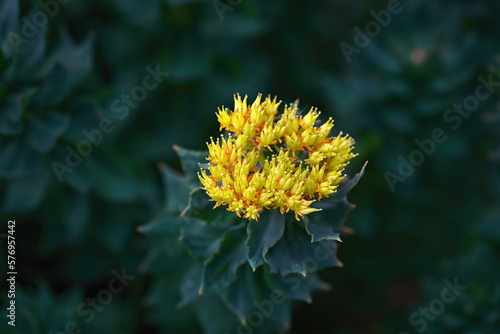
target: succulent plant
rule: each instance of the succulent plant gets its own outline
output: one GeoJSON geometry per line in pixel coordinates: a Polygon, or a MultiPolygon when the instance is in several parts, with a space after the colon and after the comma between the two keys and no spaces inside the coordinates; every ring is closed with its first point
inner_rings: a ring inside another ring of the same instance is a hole
{"type": "MultiPolygon", "coordinates": [[[[220,186],[228,180],[209,180],[209,176],[203,171],[203,176],[199,176],[200,165],[206,168],[206,158],[210,163],[210,170],[215,177],[219,171],[215,164],[225,161],[219,153],[230,159],[235,165],[226,164],[229,171],[234,168],[234,173],[244,173],[242,163],[237,159],[253,158],[255,152],[249,147],[262,145],[264,152],[269,145],[282,145],[285,149],[290,147],[295,133],[290,126],[281,144],[278,137],[263,142],[266,124],[254,133],[257,140],[245,136],[243,123],[240,130],[232,128],[230,124],[239,125],[236,120],[226,122],[226,127],[234,131],[235,138],[223,139],[222,144],[209,144],[209,152],[193,151],[176,147],[185,175],[179,175],[165,166],[161,168],[167,188],[165,209],[162,214],[139,230],[155,240],[155,245],[144,265],[147,271],[156,272],[154,263],[164,262],[172,282],[182,283],[179,295],[179,306],[187,307],[186,313],[196,314],[205,333],[219,333],[231,330],[252,330],[258,327],[260,333],[281,332],[291,324],[291,300],[300,300],[311,302],[311,291],[329,287],[317,275],[318,270],[334,266],[342,266],[336,255],[342,224],[347,214],[354,206],[346,200],[346,195],[362,176],[363,170],[351,179],[338,180],[339,173],[345,165],[345,159],[351,158],[350,147],[351,141],[340,136],[335,138],[328,137],[332,123],[327,123],[328,129],[324,134],[318,128],[318,142],[327,145],[345,140],[345,153],[342,144],[338,146],[341,151],[330,154],[331,164],[337,162],[339,170],[334,170],[335,178],[326,178],[334,185],[310,211],[301,211],[294,218],[293,207],[282,206],[280,210],[261,205],[258,217],[243,208],[246,217],[232,213],[234,206],[226,211],[220,204],[213,208],[209,201],[220,198],[212,193],[211,187],[220,186]],[[223,317],[230,320],[220,322],[220,327],[209,321],[215,317],[223,317]],[[165,255],[179,265],[166,265],[165,255]],[[232,158],[232,149],[239,150],[232,158]],[[239,138],[246,138],[241,144],[239,138]]],[[[260,96],[253,105],[248,107],[249,117],[241,116],[242,122],[250,124],[259,113],[270,111],[270,129],[276,116],[277,103],[268,99],[260,104],[260,96]]],[[[296,118],[297,106],[289,106],[282,119],[290,118],[290,124],[296,121],[312,126],[318,116],[314,110],[300,118],[296,118]]],[[[235,98],[236,104],[235,112],[246,110],[246,99],[235,98]]],[[[218,115],[220,120],[238,116],[221,109],[218,115]]],[[[259,164],[257,159],[251,168],[257,174],[256,168],[264,168],[267,164],[264,157],[259,164]]],[[[326,157],[317,162],[319,167],[309,166],[311,170],[328,164],[330,160],[326,157]]],[[[302,155],[303,151],[290,154],[279,154],[276,159],[302,155]]],[[[252,177],[244,174],[234,177],[233,184],[243,179],[252,177]]],[[[304,180],[295,180],[292,185],[304,185],[304,180]]],[[[242,195],[251,184],[241,185],[242,195]]],[[[242,204],[252,206],[253,198],[242,204]]],[[[310,146],[308,150],[312,156],[315,146],[310,146]]],[[[236,186],[226,188],[235,191],[236,186]]],[[[279,202],[274,202],[276,207],[280,207],[279,202]]]]}

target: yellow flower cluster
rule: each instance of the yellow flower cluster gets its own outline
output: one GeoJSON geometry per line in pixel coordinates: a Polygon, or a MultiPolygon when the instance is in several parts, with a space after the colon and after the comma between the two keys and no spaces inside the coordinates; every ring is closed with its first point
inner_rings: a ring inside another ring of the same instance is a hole
{"type": "Polygon", "coordinates": [[[335,137],[329,137],[334,122],[331,118],[321,126],[315,126],[320,113],[314,107],[305,115],[299,116],[296,104],[287,105],[282,115],[278,115],[278,108],[281,103],[268,97],[262,102],[260,93],[252,105],[247,105],[247,96],[243,101],[239,95],[234,98],[235,106],[232,112],[223,107],[218,110],[217,117],[220,123],[220,128],[229,131],[229,135],[207,144],[209,151],[209,174],[203,169],[199,175],[203,188],[217,205],[228,205],[227,210],[232,211],[245,218],[257,220],[262,209],[279,208],[282,213],[293,210],[298,221],[301,216],[320,210],[309,206],[314,200],[329,196],[336,191],[338,184],[343,178],[342,172],[350,159],[357,155],[351,153],[354,143],[352,138],[341,133],[335,137]]]}

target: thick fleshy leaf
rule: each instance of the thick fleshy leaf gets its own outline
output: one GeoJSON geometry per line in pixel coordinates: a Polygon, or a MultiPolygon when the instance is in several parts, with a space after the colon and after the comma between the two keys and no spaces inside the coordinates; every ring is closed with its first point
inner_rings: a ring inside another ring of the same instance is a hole
{"type": "Polygon", "coordinates": [[[250,267],[246,265],[240,267],[237,273],[237,280],[229,286],[226,292],[222,296],[223,299],[238,317],[242,323],[245,323],[246,319],[251,311],[255,308],[253,301],[259,301],[259,294],[256,282],[256,276],[250,267]]]}
{"type": "Polygon", "coordinates": [[[179,240],[179,230],[187,224],[193,224],[194,218],[185,218],[177,216],[173,216],[168,214],[161,214],[146,224],[138,227],[137,231],[144,234],[149,238],[168,255],[173,257],[178,256],[186,252],[179,240]]]}
{"type": "Polygon", "coordinates": [[[202,275],[203,271],[203,265],[198,263],[194,263],[188,271],[184,274],[180,288],[181,299],[177,306],[182,307],[200,298],[199,289],[201,282],[202,275]]]}
{"type": "Polygon", "coordinates": [[[219,226],[211,224],[208,224],[204,221],[194,218],[190,218],[185,226],[181,228],[180,237],[181,242],[185,245],[188,252],[192,257],[200,261],[204,262],[210,258],[215,253],[219,251],[221,241],[223,234],[227,231],[230,226],[228,224],[219,226]]]}
{"type": "Polygon", "coordinates": [[[246,243],[245,245],[246,234],[243,225],[239,225],[225,233],[222,239],[219,251],[213,255],[210,259],[206,261],[203,275],[202,284],[200,288],[200,293],[217,290],[228,285],[236,280],[236,271],[243,263],[247,261],[246,252],[246,243]]]}
{"type": "Polygon", "coordinates": [[[308,303],[312,302],[310,281],[312,281],[314,273],[305,277],[300,274],[294,273],[289,273],[285,275],[274,274],[270,274],[268,279],[271,285],[276,289],[278,289],[291,299],[304,301],[308,303]]]}
{"type": "Polygon", "coordinates": [[[228,222],[235,222],[243,220],[234,213],[229,213],[222,205],[214,209],[214,203],[207,194],[206,191],[200,188],[196,188],[191,191],[188,204],[181,215],[198,218],[206,221],[211,224],[218,225],[224,225],[228,222]]]}
{"type": "Polygon", "coordinates": [[[270,249],[266,256],[266,260],[270,267],[271,273],[279,273],[283,275],[290,273],[299,273],[306,277],[307,272],[311,272],[328,267],[337,266],[341,266],[340,261],[336,258],[337,241],[329,240],[323,240],[312,243],[307,232],[290,219],[286,226],[284,235],[277,243],[274,247],[270,249]]]}
{"type": "Polygon", "coordinates": [[[261,271],[254,273],[251,267],[247,265],[244,265],[239,268],[237,272],[237,280],[230,285],[222,295],[223,299],[229,307],[238,317],[243,324],[245,324],[247,318],[252,311],[256,308],[256,304],[258,304],[263,300],[270,297],[271,292],[270,288],[263,279],[261,271]]]}
{"type": "Polygon", "coordinates": [[[247,226],[247,232],[248,238],[246,243],[248,248],[247,255],[249,263],[254,271],[265,262],[264,257],[270,248],[274,246],[279,239],[283,236],[285,225],[285,217],[277,210],[264,211],[258,222],[257,220],[251,220],[247,226]]]}
{"type": "Polygon", "coordinates": [[[206,164],[207,162],[206,157],[208,157],[208,151],[198,151],[190,150],[177,146],[173,146],[180,159],[186,178],[191,190],[197,188],[199,188],[201,184],[198,177],[198,174],[200,170],[200,164],[206,164]]]}
{"type": "Polygon", "coordinates": [[[306,230],[311,236],[311,242],[315,242],[323,240],[335,240],[341,242],[340,236],[339,233],[334,232],[332,228],[328,227],[319,226],[312,223],[310,221],[307,217],[304,217],[303,222],[304,220],[306,230]]]}
{"type": "Polygon", "coordinates": [[[353,187],[358,183],[360,178],[363,176],[367,163],[366,162],[359,173],[358,173],[352,178],[348,179],[340,184],[338,190],[328,198],[312,203],[311,207],[323,209],[321,211],[308,215],[310,223],[320,226],[333,228],[336,232],[344,232],[348,230],[342,226],[346,219],[348,214],[355,206],[348,201],[346,196],[353,187]]]}
{"type": "Polygon", "coordinates": [[[180,214],[187,204],[189,200],[189,189],[185,177],[181,174],[173,170],[164,164],[160,164],[160,169],[165,190],[165,210],[171,214],[180,214]]]}

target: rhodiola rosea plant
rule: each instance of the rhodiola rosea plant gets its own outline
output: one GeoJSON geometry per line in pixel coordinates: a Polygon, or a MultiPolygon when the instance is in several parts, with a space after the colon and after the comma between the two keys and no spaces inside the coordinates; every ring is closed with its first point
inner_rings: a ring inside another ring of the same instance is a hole
{"type": "Polygon", "coordinates": [[[320,123],[320,113],[314,108],[302,115],[296,103],[285,106],[283,113],[278,112],[282,103],[268,97],[263,102],[260,94],[252,104],[238,95],[235,99],[234,111],[222,107],[217,114],[221,130],[225,130],[220,139],[207,143],[208,151],[194,151],[176,147],[185,174],[180,174],[164,165],[159,166],[165,182],[166,200],[163,211],[153,220],[138,229],[152,239],[153,246],[141,269],[152,273],[157,279],[146,301],[152,310],[151,321],[164,324],[168,331],[190,328],[208,333],[280,333],[291,326],[292,300],[311,302],[311,291],[327,289],[329,285],[321,280],[317,273],[322,268],[343,266],[336,254],[345,219],[354,206],[347,199],[347,194],[357,183],[363,174],[364,168],[351,179],[343,174],[344,168],[356,154],[352,153],[354,140],[346,134],[330,135],[333,125],[333,119],[320,123]],[[179,296],[176,307],[169,305],[166,296],[179,296]],[[196,316],[198,325],[191,321],[191,316],[196,316]]]}

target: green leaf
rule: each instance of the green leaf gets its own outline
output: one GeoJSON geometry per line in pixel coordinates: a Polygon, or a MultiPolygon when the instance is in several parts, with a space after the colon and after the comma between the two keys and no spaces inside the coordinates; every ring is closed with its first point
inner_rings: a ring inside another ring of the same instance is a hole
{"type": "Polygon", "coordinates": [[[181,227],[196,219],[190,218],[185,218],[178,216],[174,216],[166,214],[162,214],[146,224],[138,227],[137,231],[144,234],[153,241],[168,255],[172,257],[177,256],[185,252],[184,248],[179,240],[179,231],[181,227]]]}
{"type": "Polygon", "coordinates": [[[94,39],[94,35],[89,35],[78,45],[75,44],[67,30],[61,30],[59,41],[59,43],[48,57],[43,69],[43,73],[48,74],[58,64],[62,64],[68,73],[68,77],[66,91],[70,91],[85,78],[92,69],[93,65],[94,49],[93,51],[94,39]]]}
{"type": "Polygon", "coordinates": [[[156,326],[161,327],[164,333],[200,333],[193,308],[186,306],[181,308],[177,307],[176,302],[179,298],[179,292],[177,287],[166,281],[161,279],[154,281],[145,299],[145,303],[148,309],[148,322],[152,322],[156,326]]]}
{"type": "Polygon", "coordinates": [[[44,154],[53,149],[59,136],[67,129],[69,122],[69,118],[68,116],[54,111],[33,117],[28,124],[28,140],[33,148],[40,153],[44,154]]]}
{"type": "Polygon", "coordinates": [[[213,206],[214,202],[210,201],[210,197],[207,195],[206,191],[199,188],[196,188],[191,191],[189,199],[188,206],[184,210],[181,215],[184,216],[194,217],[206,221],[210,224],[215,225],[224,225],[229,222],[237,222],[243,220],[233,213],[228,214],[228,211],[222,206],[215,208],[213,206]]]}
{"type": "Polygon", "coordinates": [[[203,334],[216,334],[237,333],[237,329],[240,324],[237,318],[220,299],[216,297],[206,298],[196,303],[196,311],[198,320],[203,329],[203,334]]]}
{"type": "Polygon", "coordinates": [[[251,267],[247,265],[244,265],[239,268],[237,272],[237,280],[230,285],[222,295],[223,299],[230,308],[238,317],[241,323],[245,324],[246,320],[249,315],[255,308],[255,303],[261,302],[264,298],[269,297],[271,290],[261,278],[262,272],[254,273],[251,267]]]}
{"type": "Polygon", "coordinates": [[[171,214],[180,214],[189,202],[189,189],[185,177],[181,174],[173,170],[164,164],[160,164],[160,169],[165,191],[165,210],[171,214]]]}
{"type": "Polygon", "coordinates": [[[10,48],[10,43],[7,36],[9,32],[15,32],[19,29],[17,29],[19,17],[19,0],[4,0],[0,6],[0,45],[4,50],[4,45],[8,45],[8,48],[10,48]]]}
{"type": "Polygon", "coordinates": [[[22,133],[24,129],[24,125],[23,122],[19,121],[14,121],[9,118],[7,113],[4,113],[0,114],[0,134],[9,136],[13,136],[18,135],[22,133]]]}
{"type": "Polygon", "coordinates": [[[192,190],[201,186],[198,176],[199,171],[200,173],[200,168],[199,164],[206,164],[207,162],[206,157],[208,157],[208,151],[197,151],[185,149],[178,146],[173,146],[180,159],[186,178],[191,190],[192,190]]]}
{"type": "Polygon", "coordinates": [[[40,85],[39,89],[33,98],[33,102],[39,105],[53,105],[58,103],[64,99],[66,90],[67,90],[68,72],[60,63],[57,63],[51,70],[40,85]]]}
{"type": "Polygon", "coordinates": [[[2,211],[9,213],[28,212],[36,208],[41,202],[47,189],[51,175],[51,170],[48,168],[44,168],[40,173],[15,180],[10,181],[7,186],[4,200],[2,204],[2,211]]]}
{"type": "MultiPolygon", "coordinates": [[[[366,162],[359,173],[356,174],[353,178],[349,179],[346,178],[339,186],[338,190],[328,198],[312,203],[311,207],[323,209],[321,211],[313,213],[307,216],[312,224],[322,227],[330,227],[339,233],[347,230],[342,226],[347,218],[347,214],[356,206],[350,203],[349,203],[346,196],[353,187],[357,184],[364,173],[367,163],[366,162]]],[[[313,231],[318,233],[318,238],[322,234],[316,229],[313,231]]],[[[323,234],[328,234],[327,231],[323,231],[323,234]]],[[[309,228],[314,229],[314,226],[309,228]]]]}
{"type": "Polygon", "coordinates": [[[236,270],[247,260],[246,253],[246,246],[245,242],[246,236],[242,223],[241,225],[236,226],[224,234],[221,243],[219,251],[213,255],[210,259],[206,261],[203,275],[202,284],[200,288],[200,293],[202,294],[208,291],[214,291],[228,285],[236,280],[236,270]]]}
{"type": "Polygon", "coordinates": [[[306,230],[309,235],[311,235],[311,242],[315,242],[323,240],[335,240],[341,242],[341,239],[339,234],[335,232],[334,232],[332,228],[316,225],[310,222],[310,220],[306,217],[304,217],[303,222],[304,220],[306,230]]]}
{"type": "Polygon", "coordinates": [[[221,240],[224,233],[228,230],[229,226],[227,225],[218,226],[209,224],[202,220],[190,218],[188,222],[180,231],[180,240],[185,246],[189,254],[194,258],[200,261],[204,262],[210,258],[215,253],[219,251],[221,240]]]}
{"type": "Polygon", "coordinates": [[[337,266],[341,266],[340,262],[336,257],[337,241],[329,240],[321,240],[312,244],[309,236],[305,230],[295,224],[297,224],[292,218],[288,218],[288,222],[285,231],[284,236],[278,241],[274,247],[270,249],[265,258],[270,267],[271,273],[280,273],[282,276],[290,273],[299,273],[306,277],[307,272],[311,272],[328,267],[337,266]]]}
{"type": "Polygon", "coordinates": [[[23,177],[40,171],[42,167],[42,161],[38,156],[22,138],[8,139],[0,138],[0,155],[3,159],[0,159],[0,176],[10,178],[14,178],[23,177]]]}
{"type": "MultiPolygon", "coordinates": [[[[27,38],[27,36],[18,36],[18,38],[24,38],[27,43],[22,43],[17,47],[15,47],[13,51],[14,57],[14,62],[16,70],[16,77],[22,82],[28,82],[38,74],[42,66],[44,59],[46,47],[46,39],[44,30],[36,26],[33,30],[34,36],[27,38]]],[[[27,16],[26,14],[26,20],[33,23],[33,15],[38,12],[33,8],[27,16]]]]}
{"type": "Polygon", "coordinates": [[[277,210],[271,210],[263,213],[259,220],[260,221],[251,220],[247,226],[247,232],[248,238],[246,243],[248,248],[247,253],[248,261],[254,271],[265,262],[264,257],[270,248],[274,246],[279,239],[283,236],[285,225],[285,217],[277,210]]]}
{"type": "Polygon", "coordinates": [[[200,298],[199,289],[201,285],[201,280],[203,271],[203,267],[200,263],[195,263],[184,275],[182,281],[183,282],[180,287],[181,300],[177,305],[178,307],[182,307],[200,298]]]}

